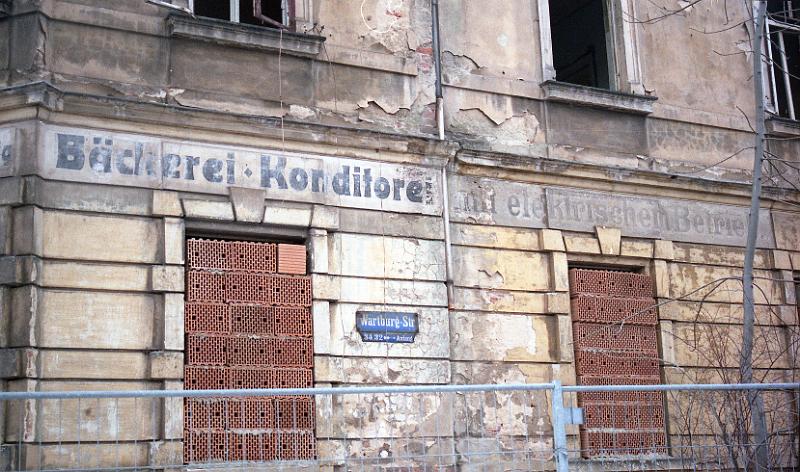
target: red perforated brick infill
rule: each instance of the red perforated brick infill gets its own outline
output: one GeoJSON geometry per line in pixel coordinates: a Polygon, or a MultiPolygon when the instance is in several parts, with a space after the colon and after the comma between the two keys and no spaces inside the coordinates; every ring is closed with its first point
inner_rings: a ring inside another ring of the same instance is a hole
{"type": "Polygon", "coordinates": [[[667,448],[665,434],[660,431],[636,431],[600,432],[583,430],[580,432],[582,456],[585,457],[656,454],[667,454],[667,448]]]}
{"type": "Polygon", "coordinates": [[[275,346],[276,340],[269,338],[241,335],[233,336],[228,339],[228,354],[229,364],[233,366],[269,366],[275,363],[275,346]]]}
{"type": "Polygon", "coordinates": [[[291,274],[302,275],[306,274],[306,250],[305,246],[288,244],[278,244],[278,272],[284,274],[291,274]]]}
{"type": "Polygon", "coordinates": [[[238,443],[238,439],[233,433],[217,430],[192,430],[184,432],[184,463],[198,463],[239,460],[236,453],[241,449],[238,443]]]}
{"type": "Polygon", "coordinates": [[[277,427],[281,429],[313,429],[315,421],[315,405],[313,397],[279,397],[275,403],[275,414],[277,427]]]}
{"type": "Polygon", "coordinates": [[[276,451],[276,432],[260,432],[248,432],[239,434],[238,440],[243,446],[242,456],[240,460],[247,461],[259,461],[261,462],[272,461],[277,458],[276,451]]]}
{"type": "Polygon", "coordinates": [[[313,377],[311,369],[276,369],[273,373],[274,384],[272,388],[309,388],[313,387],[313,377]]]}
{"type": "Polygon", "coordinates": [[[277,268],[277,249],[275,244],[269,243],[237,241],[229,243],[231,255],[229,265],[229,269],[233,271],[237,271],[267,273],[275,273],[277,268]]]}
{"type": "Polygon", "coordinates": [[[225,284],[224,277],[221,273],[217,273],[204,271],[196,271],[192,270],[187,273],[187,290],[186,295],[187,301],[219,302],[223,301],[225,290],[225,284]]]}
{"type": "MultiPolygon", "coordinates": [[[[663,402],[663,392],[631,391],[629,392],[587,392],[578,394],[578,398],[579,404],[600,403],[614,403],[627,402],[653,404],[663,402]]],[[[660,383],[660,376],[640,377],[634,377],[632,376],[624,377],[592,376],[584,375],[580,377],[580,385],[595,385],[599,386],[616,385],[655,385],[660,383]]]]}
{"type": "Polygon", "coordinates": [[[641,353],[623,353],[619,352],[579,350],[576,354],[576,369],[583,382],[583,376],[630,377],[657,377],[659,373],[659,360],[653,356],[641,353]]]}
{"type": "Polygon", "coordinates": [[[229,311],[228,305],[221,303],[189,302],[185,304],[185,329],[187,333],[210,333],[227,334],[231,331],[229,311]]]}
{"type": "Polygon", "coordinates": [[[297,307],[273,307],[275,334],[281,336],[311,337],[313,333],[312,313],[310,308],[306,307],[301,308],[297,307]]]}
{"type": "Polygon", "coordinates": [[[216,399],[190,399],[184,398],[184,430],[205,428],[210,429],[221,429],[225,427],[226,423],[226,412],[224,406],[224,400],[216,399]]]}
{"type": "Polygon", "coordinates": [[[225,365],[227,362],[227,355],[228,335],[192,334],[187,336],[186,340],[187,344],[186,346],[187,364],[192,365],[225,365]]]}
{"type": "Polygon", "coordinates": [[[624,322],[626,324],[656,326],[657,322],[657,314],[654,299],[615,298],[593,295],[578,295],[571,298],[572,317],[574,321],[610,324],[624,322]]]}
{"type": "Polygon", "coordinates": [[[269,335],[274,334],[274,320],[275,316],[271,307],[256,305],[252,305],[230,304],[231,329],[232,333],[241,334],[269,335]]]}
{"type": "Polygon", "coordinates": [[[237,272],[225,273],[225,300],[229,302],[240,302],[264,304],[268,305],[272,302],[273,276],[264,274],[237,272]]]}
{"type": "Polygon", "coordinates": [[[269,368],[253,367],[232,367],[230,370],[230,376],[231,388],[236,389],[257,389],[274,388],[275,383],[273,370],[269,368]]]}
{"type": "Polygon", "coordinates": [[[228,268],[228,261],[230,258],[230,250],[229,243],[224,241],[200,239],[188,239],[186,248],[188,267],[195,270],[201,269],[210,270],[224,270],[228,268]]]}
{"type": "Polygon", "coordinates": [[[274,357],[275,365],[279,367],[290,367],[311,368],[313,364],[313,340],[304,338],[284,338],[275,340],[274,351],[274,357]]]}
{"type": "Polygon", "coordinates": [[[278,306],[303,307],[310,307],[312,301],[311,282],[311,278],[306,276],[295,276],[275,275],[272,280],[272,304],[278,306]]]}
{"type": "Polygon", "coordinates": [[[186,430],[193,429],[214,429],[218,430],[245,429],[265,430],[276,428],[274,399],[268,398],[200,398],[200,399],[184,399],[184,426],[186,430]]]}
{"type": "Polygon", "coordinates": [[[664,420],[663,403],[631,403],[609,404],[589,403],[582,406],[584,413],[584,422],[583,427],[589,429],[623,429],[646,430],[659,429],[664,427],[664,420]]]}
{"type": "Polygon", "coordinates": [[[623,325],[608,325],[578,322],[573,324],[573,340],[577,349],[599,349],[621,351],[634,351],[657,358],[657,346],[656,331],[654,327],[649,326],[623,325]]]}
{"type": "Polygon", "coordinates": [[[229,371],[224,367],[192,366],[184,366],[184,385],[186,390],[224,389],[229,387],[229,371]]]}
{"type": "Polygon", "coordinates": [[[569,274],[571,296],[590,294],[629,298],[653,298],[653,285],[652,278],[646,275],[627,272],[623,272],[583,269],[570,269],[569,274]]]}
{"type": "Polygon", "coordinates": [[[316,458],[316,443],[313,431],[279,431],[276,435],[276,458],[279,460],[310,460],[316,458]]]}

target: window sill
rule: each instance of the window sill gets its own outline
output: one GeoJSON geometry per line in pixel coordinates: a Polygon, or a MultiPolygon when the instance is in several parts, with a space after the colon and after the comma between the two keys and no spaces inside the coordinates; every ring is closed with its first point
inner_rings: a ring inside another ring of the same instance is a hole
{"type": "Polygon", "coordinates": [[[168,34],[173,37],[185,38],[217,43],[246,49],[276,51],[282,51],[282,53],[306,57],[314,57],[318,55],[325,38],[320,36],[296,33],[256,26],[206,18],[193,17],[185,15],[170,15],[167,20],[168,34]]]}
{"type": "Polygon", "coordinates": [[[772,115],[766,119],[766,132],[770,135],[780,137],[795,137],[800,136],[800,121],[772,115]]]}
{"type": "Polygon", "coordinates": [[[630,94],[554,81],[546,81],[540,85],[544,92],[545,99],[549,101],[569,103],[638,114],[649,114],[653,112],[653,104],[657,99],[657,97],[630,94]]]}

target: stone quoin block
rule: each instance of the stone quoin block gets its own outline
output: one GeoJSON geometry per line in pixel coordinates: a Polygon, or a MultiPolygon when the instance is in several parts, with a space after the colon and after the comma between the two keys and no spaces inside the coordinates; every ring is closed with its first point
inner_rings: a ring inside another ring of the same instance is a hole
{"type": "Polygon", "coordinates": [[[31,314],[29,321],[18,319],[14,320],[17,329],[12,329],[12,334],[18,334],[25,337],[30,336],[38,346],[57,348],[84,348],[88,346],[97,349],[116,349],[147,350],[153,346],[154,316],[157,305],[155,296],[143,294],[79,291],[72,292],[59,290],[41,289],[32,291],[21,289],[28,293],[19,292],[15,306],[21,308],[26,304],[31,314]],[[29,335],[24,334],[29,329],[29,335]],[[35,330],[36,337],[32,338],[35,330]]]}
{"type": "Polygon", "coordinates": [[[328,250],[329,246],[329,235],[327,231],[328,230],[314,229],[309,230],[309,243],[308,243],[311,261],[310,260],[311,267],[310,272],[324,274],[329,272],[329,254],[328,250]]]}
{"type": "Polygon", "coordinates": [[[200,200],[187,199],[185,198],[181,200],[184,213],[187,218],[216,220],[227,221],[235,221],[234,211],[230,201],[200,200]]]}
{"type": "Polygon", "coordinates": [[[142,352],[106,351],[84,350],[48,350],[44,349],[39,351],[39,379],[73,379],[122,380],[140,380],[148,378],[148,363],[147,354],[142,352]],[[124,369],[119,368],[124,365],[124,369]]]}
{"type": "Polygon", "coordinates": [[[479,225],[473,225],[454,223],[451,227],[451,238],[452,244],[459,246],[485,247],[499,249],[534,251],[543,250],[542,237],[539,230],[523,228],[513,228],[479,225]]]}
{"type": "Polygon", "coordinates": [[[623,238],[621,245],[620,255],[626,257],[632,257],[649,258],[653,257],[654,249],[653,243],[649,241],[635,240],[627,239],[623,238]]]}
{"type": "Polygon", "coordinates": [[[252,189],[232,187],[229,190],[229,195],[232,202],[236,221],[251,223],[261,223],[264,215],[266,191],[259,189],[252,189]]]}
{"type": "Polygon", "coordinates": [[[564,238],[564,243],[566,247],[566,251],[570,253],[574,253],[593,254],[598,255],[602,254],[599,242],[595,237],[589,237],[570,235],[566,235],[564,238]]]}
{"type": "Polygon", "coordinates": [[[329,273],[349,276],[393,279],[445,281],[445,250],[443,242],[345,233],[329,234],[329,273]]]}
{"type": "Polygon", "coordinates": [[[67,212],[43,211],[41,217],[43,234],[42,239],[42,256],[47,257],[94,261],[149,263],[157,263],[159,252],[159,229],[158,220],[146,218],[111,216],[98,216],[67,212]]]}
{"type": "Polygon", "coordinates": [[[156,190],[152,190],[152,202],[151,204],[153,216],[160,216],[179,217],[183,216],[183,209],[181,203],[179,192],[156,190]]]}
{"type": "Polygon", "coordinates": [[[312,208],[311,205],[294,203],[267,201],[263,219],[263,223],[272,225],[300,227],[307,228],[311,223],[312,208]]]}
{"type": "MultiPolygon", "coordinates": [[[[40,283],[42,287],[51,287],[144,292],[150,290],[151,282],[151,267],[141,265],[127,264],[89,263],[53,260],[46,259],[42,261],[40,273],[40,283]]],[[[178,280],[182,283],[183,275],[181,274],[178,280]]]]}
{"type": "Polygon", "coordinates": [[[453,248],[454,284],[461,287],[509,290],[540,291],[546,291],[550,289],[550,267],[548,255],[531,252],[496,250],[456,246],[453,248]]]}
{"type": "Polygon", "coordinates": [[[605,255],[619,255],[621,247],[621,230],[617,228],[613,228],[597,226],[595,229],[595,233],[600,246],[601,253],[605,255]]]}
{"type": "Polygon", "coordinates": [[[164,264],[169,264],[184,265],[185,234],[185,229],[184,220],[180,218],[163,218],[162,241],[162,256],[164,264]]]}

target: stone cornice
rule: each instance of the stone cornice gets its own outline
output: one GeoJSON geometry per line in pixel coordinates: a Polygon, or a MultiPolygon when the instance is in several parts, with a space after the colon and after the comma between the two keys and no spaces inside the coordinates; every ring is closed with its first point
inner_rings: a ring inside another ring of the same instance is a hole
{"type": "MultiPolygon", "coordinates": [[[[747,181],[711,180],[706,178],[678,175],[644,169],[619,168],[541,157],[531,157],[461,148],[457,154],[452,167],[460,173],[534,183],[555,185],[603,191],[616,191],[653,196],[694,199],[722,203],[743,205],[750,201],[751,184],[747,181]]],[[[765,186],[762,191],[765,206],[769,206],[768,200],[800,203],[800,195],[785,189],[765,186]]],[[[771,206],[784,207],[779,202],[771,206]]]]}
{"type": "Polygon", "coordinates": [[[240,143],[245,137],[266,141],[279,142],[291,151],[299,145],[330,148],[326,152],[338,155],[417,164],[441,168],[453,157],[458,147],[457,143],[424,136],[390,133],[340,126],[306,123],[275,117],[249,115],[198,109],[176,105],[62,91],[45,81],[0,89],[0,122],[37,118],[55,124],[106,128],[122,132],[139,132],[141,125],[156,125],[160,135],[184,139],[200,135],[213,137],[221,142],[240,143]],[[20,118],[20,109],[35,110],[20,118]],[[86,118],[97,119],[98,126],[87,122],[86,118]],[[356,152],[368,150],[370,157],[356,152]]]}
{"type": "MultiPolygon", "coordinates": [[[[101,128],[130,133],[147,132],[178,139],[193,139],[224,144],[275,147],[291,150],[428,166],[440,168],[450,162],[461,172],[515,180],[565,185],[596,189],[623,189],[655,195],[682,195],[719,202],[738,203],[749,197],[750,185],[744,180],[736,181],[681,175],[641,168],[621,168],[542,157],[521,156],[472,148],[469,142],[462,140],[440,141],[432,137],[388,133],[362,129],[283,120],[283,129],[280,118],[201,110],[180,106],[61,91],[45,81],[0,89],[0,123],[36,119],[55,124],[101,128]]],[[[764,188],[765,199],[798,201],[797,194],[784,189],[764,188]]]]}

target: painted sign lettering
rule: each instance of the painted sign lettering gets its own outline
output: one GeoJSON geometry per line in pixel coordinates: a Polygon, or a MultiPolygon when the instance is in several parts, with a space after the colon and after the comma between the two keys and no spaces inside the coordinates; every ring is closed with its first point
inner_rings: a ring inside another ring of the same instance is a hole
{"type": "Polygon", "coordinates": [[[422,166],[407,166],[328,156],[315,156],[284,152],[167,141],[143,136],[50,127],[47,133],[46,150],[42,170],[48,177],[66,180],[95,182],[209,193],[226,193],[230,186],[264,189],[267,198],[412,213],[439,214],[442,208],[439,172],[422,166]]]}
{"type": "MultiPolygon", "coordinates": [[[[448,184],[451,189],[450,200],[453,221],[531,228],[548,228],[592,233],[597,225],[620,228],[624,236],[671,240],[676,241],[744,246],[748,221],[748,208],[728,205],[667,198],[662,199],[580,190],[546,187],[533,184],[452,175],[448,184]]],[[[770,211],[764,209],[760,214],[759,247],[774,248],[774,239],[770,211]]]]}

